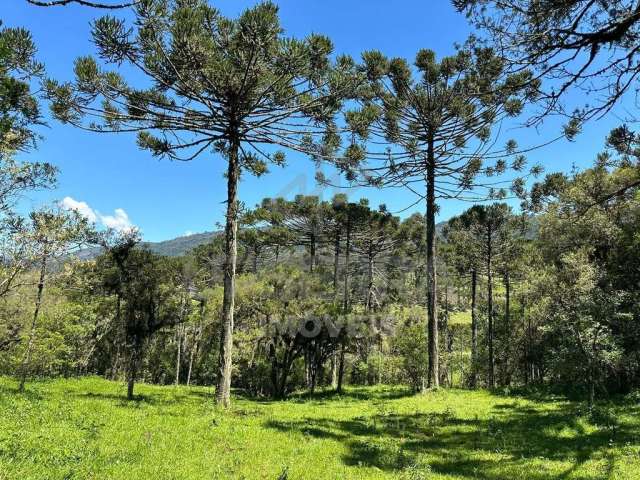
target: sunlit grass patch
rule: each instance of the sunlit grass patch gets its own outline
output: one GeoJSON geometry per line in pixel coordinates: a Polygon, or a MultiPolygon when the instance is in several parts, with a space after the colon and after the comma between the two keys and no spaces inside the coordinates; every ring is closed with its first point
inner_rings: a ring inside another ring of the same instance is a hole
{"type": "Polygon", "coordinates": [[[540,479],[640,479],[640,423],[637,406],[622,404],[603,406],[603,413],[593,416],[578,404],[555,398],[533,400],[523,397],[495,395],[485,391],[441,390],[413,396],[404,388],[382,387],[350,388],[341,396],[326,391],[310,398],[301,394],[283,402],[257,401],[237,396],[232,408],[226,412],[215,408],[211,388],[139,385],[139,398],[128,403],[123,384],[95,378],[38,382],[29,385],[27,394],[17,394],[13,380],[0,379],[0,480],[114,479],[277,479],[282,475],[289,479],[540,479]]]}

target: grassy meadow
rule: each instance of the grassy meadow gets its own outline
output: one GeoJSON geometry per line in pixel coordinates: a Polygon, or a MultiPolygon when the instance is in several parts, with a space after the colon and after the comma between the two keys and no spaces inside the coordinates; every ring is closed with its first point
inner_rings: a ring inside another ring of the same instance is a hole
{"type": "Polygon", "coordinates": [[[640,407],[627,402],[603,404],[590,414],[580,404],[559,398],[496,395],[485,391],[443,390],[417,395],[392,387],[351,388],[341,396],[325,393],[278,402],[236,398],[231,411],[221,411],[213,405],[211,388],[139,385],[137,401],[124,401],[124,385],[95,378],[44,381],[30,384],[25,394],[17,394],[15,381],[7,378],[0,379],[0,480],[138,479],[142,480],[201,479],[481,479],[493,480],[536,479],[640,479],[640,407]]]}

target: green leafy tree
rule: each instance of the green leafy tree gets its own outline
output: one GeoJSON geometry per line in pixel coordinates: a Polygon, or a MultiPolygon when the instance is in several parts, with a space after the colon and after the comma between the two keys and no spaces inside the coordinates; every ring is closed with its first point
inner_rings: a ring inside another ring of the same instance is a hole
{"type": "Polygon", "coordinates": [[[414,213],[402,221],[400,226],[398,235],[402,240],[397,246],[397,253],[396,257],[399,262],[399,267],[403,271],[405,276],[404,280],[408,290],[406,299],[403,301],[414,303],[419,303],[423,300],[424,296],[423,290],[424,286],[425,272],[424,252],[426,251],[426,238],[425,223],[423,215],[419,213],[414,213]]]}
{"type": "Polygon", "coordinates": [[[16,212],[16,202],[27,193],[35,190],[52,187],[55,183],[56,169],[50,163],[19,161],[15,159],[15,153],[28,151],[35,146],[37,138],[35,127],[42,124],[38,101],[31,89],[30,82],[38,79],[43,74],[43,66],[35,59],[36,47],[29,32],[20,28],[4,28],[0,22],[0,240],[3,260],[0,265],[0,297],[4,297],[11,291],[20,275],[29,265],[30,259],[28,246],[20,232],[25,228],[24,221],[16,212]]]}
{"type": "Polygon", "coordinates": [[[88,242],[92,237],[92,231],[86,219],[75,212],[70,212],[49,208],[44,208],[30,213],[30,218],[25,230],[20,235],[30,248],[30,257],[38,269],[38,275],[37,288],[32,318],[26,336],[26,343],[22,360],[19,370],[19,390],[23,392],[31,363],[35,337],[47,279],[51,262],[67,255],[88,242]]]}
{"type": "Polygon", "coordinates": [[[134,87],[118,72],[106,70],[92,57],[79,58],[75,65],[76,82],[63,84],[49,80],[47,87],[55,117],[94,132],[137,132],[139,146],[158,156],[186,162],[214,150],[227,161],[227,208],[225,228],[225,246],[223,328],[216,395],[219,404],[229,406],[232,364],[233,300],[237,251],[238,183],[242,171],[258,175],[266,173],[268,164],[284,165],[284,153],[273,151],[273,145],[326,157],[336,146],[338,141],[334,119],[344,96],[351,92],[354,64],[347,56],[331,61],[332,43],[325,37],[316,34],[300,40],[285,37],[278,18],[278,8],[272,3],[261,3],[243,13],[236,19],[225,18],[203,0],[171,2],[167,0],[148,0],[135,5],[135,25],[130,29],[125,21],[109,16],[96,20],[91,37],[104,63],[119,66],[125,63],[144,75],[152,86],[134,87]]]}
{"type": "Polygon", "coordinates": [[[486,206],[482,205],[476,205],[465,212],[454,222],[459,222],[459,226],[470,233],[466,238],[469,243],[470,250],[474,250],[477,256],[469,259],[472,267],[484,262],[484,270],[487,280],[487,313],[488,375],[488,384],[490,388],[494,388],[496,384],[495,365],[495,314],[493,288],[496,258],[505,255],[510,246],[508,239],[508,229],[512,214],[509,205],[502,203],[497,203],[486,206]]]}
{"type": "Polygon", "coordinates": [[[35,145],[37,135],[34,130],[34,126],[42,124],[42,120],[38,100],[31,91],[30,80],[36,80],[44,74],[44,66],[35,59],[36,47],[30,34],[27,30],[20,28],[5,28],[0,21],[0,156],[4,156],[13,152],[27,150],[35,145]]]}
{"type": "Polygon", "coordinates": [[[272,250],[275,264],[278,264],[281,259],[282,254],[288,252],[295,242],[295,233],[286,225],[287,213],[287,201],[282,198],[271,199],[267,198],[262,201],[260,205],[255,208],[251,215],[256,228],[260,228],[266,233],[265,243],[272,250]]]}
{"type": "Polygon", "coordinates": [[[403,371],[411,386],[414,391],[419,391],[422,386],[423,380],[427,372],[428,359],[427,338],[426,332],[419,322],[413,323],[408,322],[399,327],[395,333],[392,345],[393,352],[402,358],[403,364],[403,371]]]}
{"type": "Polygon", "coordinates": [[[444,231],[444,237],[450,248],[450,262],[460,275],[469,275],[470,287],[471,326],[471,367],[469,377],[469,383],[474,389],[477,385],[479,361],[478,348],[478,326],[479,322],[478,315],[478,275],[481,269],[482,258],[480,245],[477,238],[469,227],[469,215],[463,215],[454,217],[448,221],[444,231]]]}
{"type": "Polygon", "coordinates": [[[366,283],[365,310],[374,310],[374,304],[380,307],[380,301],[376,293],[376,278],[381,276],[381,267],[386,266],[388,254],[395,248],[398,242],[397,232],[399,225],[399,219],[390,214],[383,205],[379,211],[369,211],[367,216],[354,243],[354,251],[363,258],[366,266],[366,283]]]}
{"type": "Polygon", "coordinates": [[[638,257],[634,252],[638,247],[639,204],[637,188],[627,188],[604,203],[600,201],[606,193],[616,191],[620,185],[628,185],[637,173],[634,166],[626,165],[611,169],[601,154],[594,167],[567,178],[562,187],[558,190],[540,218],[539,247],[545,263],[551,271],[547,282],[541,282],[542,302],[534,296],[532,300],[541,305],[549,305],[550,325],[550,329],[571,327],[574,331],[558,336],[566,342],[558,344],[553,342],[553,335],[544,338],[539,347],[546,358],[563,353],[572,357],[563,364],[560,360],[552,363],[558,379],[579,378],[592,397],[598,392],[628,390],[638,377],[639,368],[636,354],[638,331],[636,327],[638,314],[638,257]],[[550,355],[546,353],[553,348],[559,348],[550,355]]]}
{"type": "Polygon", "coordinates": [[[326,204],[322,202],[318,196],[313,196],[297,195],[293,201],[285,203],[286,207],[285,213],[284,224],[287,228],[295,237],[295,243],[299,245],[303,246],[307,249],[309,258],[309,272],[313,273],[318,261],[318,251],[324,240],[324,233],[327,221],[327,215],[326,204]]]}
{"type": "Polygon", "coordinates": [[[116,295],[116,321],[119,340],[124,344],[126,362],[127,398],[133,400],[135,382],[141,368],[145,350],[154,334],[164,327],[174,327],[184,322],[184,297],[177,290],[172,278],[171,263],[138,246],[139,239],[134,232],[118,236],[96,262],[95,267],[97,275],[95,288],[107,295],[116,295]]]}
{"type": "MultiPolygon", "coordinates": [[[[353,137],[339,166],[346,172],[347,178],[362,178],[370,185],[408,188],[426,202],[426,263],[429,346],[429,365],[428,386],[437,387],[439,381],[435,219],[438,200],[451,198],[473,200],[506,197],[508,181],[502,176],[509,170],[522,171],[526,159],[518,153],[515,141],[509,140],[503,148],[496,148],[497,137],[492,134],[492,127],[504,119],[520,114],[523,105],[536,94],[528,72],[508,75],[503,60],[494,51],[469,42],[454,55],[437,60],[434,51],[422,50],[416,56],[414,71],[403,58],[388,59],[378,51],[364,53],[364,67],[369,82],[366,88],[361,89],[361,107],[346,113],[346,120],[353,137]],[[369,151],[367,143],[371,137],[391,144],[386,152],[369,151]],[[416,185],[424,186],[424,193],[418,191],[416,185]]],[[[523,179],[515,178],[512,185],[513,194],[523,194],[523,179]]]]}

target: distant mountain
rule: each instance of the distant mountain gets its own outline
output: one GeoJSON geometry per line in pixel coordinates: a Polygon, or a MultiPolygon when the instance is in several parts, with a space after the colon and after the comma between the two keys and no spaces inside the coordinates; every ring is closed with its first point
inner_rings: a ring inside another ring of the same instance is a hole
{"type": "MultiPolygon", "coordinates": [[[[209,243],[218,235],[223,232],[208,232],[198,233],[158,242],[143,242],[142,245],[158,255],[170,257],[177,257],[185,254],[197,247],[197,246],[209,243]]],[[[81,250],[75,256],[83,260],[95,258],[102,250],[97,247],[81,250]]],[[[532,217],[528,220],[529,224],[525,237],[529,238],[536,238],[538,226],[536,217],[532,217]]],[[[442,232],[447,222],[443,221],[436,224],[436,233],[438,237],[442,238],[442,232]]]]}
{"type": "Polygon", "coordinates": [[[185,236],[183,236],[168,240],[159,242],[143,242],[143,246],[155,253],[162,256],[175,257],[183,255],[200,245],[209,243],[221,232],[204,232],[185,236]]]}
{"type": "MultiPolygon", "coordinates": [[[[177,257],[187,253],[200,245],[210,243],[219,232],[203,232],[158,242],[142,242],[141,245],[156,254],[169,257],[177,257]]],[[[92,247],[76,252],[73,256],[81,260],[89,260],[95,258],[102,252],[102,248],[98,247],[92,247]]]]}

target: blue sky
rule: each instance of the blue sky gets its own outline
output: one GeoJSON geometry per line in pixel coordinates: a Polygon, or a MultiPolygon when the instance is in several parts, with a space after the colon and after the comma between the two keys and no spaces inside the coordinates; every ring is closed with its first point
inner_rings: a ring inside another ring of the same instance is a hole
{"type": "MultiPolygon", "coordinates": [[[[146,240],[157,241],[176,237],[186,233],[210,230],[223,219],[225,192],[224,162],[214,154],[204,156],[190,163],[153,159],[148,152],[138,150],[133,137],[120,134],[91,134],[52,121],[41,132],[43,138],[37,151],[29,153],[25,158],[52,162],[61,169],[57,190],[32,195],[24,208],[67,197],[86,204],[103,223],[121,225],[128,221],[140,228],[146,240]]],[[[420,48],[432,48],[440,56],[452,53],[454,43],[463,41],[470,32],[464,16],[455,12],[449,0],[406,0],[391,2],[387,0],[283,0],[275,2],[280,6],[281,20],[288,35],[300,37],[313,32],[326,34],[333,40],[336,52],[350,54],[357,58],[362,50],[377,49],[389,56],[399,56],[412,59],[420,48]]],[[[89,22],[105,12],[74,6],[41,9],[27,4],[25,0],[1,0],[0,15],[6,26],[21,26],[30,30],[39,49],[38,58],[45,63],[49,76],[62,80],[70,79],[74,58],[94,52],[89,41],[89,22]]],[[[289,154],[286,169],[273,168],[271,173],[258,179],[244,175],[240,188],[240,198],[250,207],[265,197],[282,195],[291,197],[298,193],[317,194],[330,199],[334,189],[319,190],[314,181],[314,165],[302,155],[289,154]]],[[[570,170],[573,164],[582,167],[588,166],[602,146],[605,134],[621,121],[612,113],[607,118],[589,123],[575,142],[559,142],[527,155],[530,162],[543,164],[547,171],[570,170]]],[[[393,211],[400,211],[417,200],[411,193],[398,190],[361,189],[347,192],[354,200],[366,195],[374,207],[383,202],[393,211]]],[[[549,121],[538,130],[517,128],[508,133],[522,145],[538,144],[556,135],[560,126],[557,122],[549,121]]],[[[224,14],[232,16],[256,2],[241,0],[215,0],[215,4],[224,14]]],[[[440,206],[439,221],[463,211],[470,204],[445,200],[440,206]]],[[[582,102],[581,94],[574,94],[568,101],[582,102]]],[[[401,214],[423,209],[421,204],[401,214]]]]}

